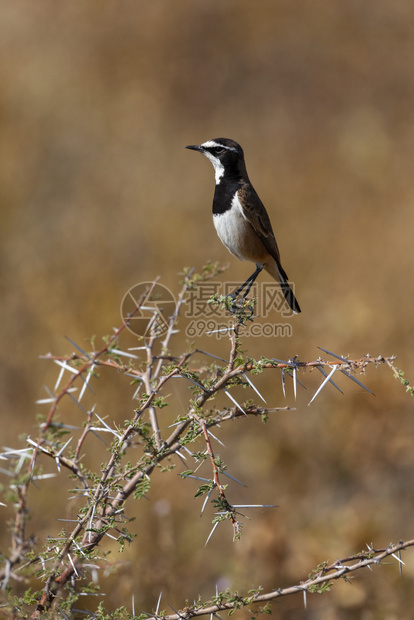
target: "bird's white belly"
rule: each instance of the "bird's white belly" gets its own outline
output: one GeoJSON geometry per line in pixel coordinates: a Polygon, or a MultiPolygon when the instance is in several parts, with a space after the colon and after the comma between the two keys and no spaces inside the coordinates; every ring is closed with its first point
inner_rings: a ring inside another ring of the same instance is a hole
{"type": "Polygon", "coordinates": [[[267,253],[262,243],[254,229],[244,216],[241,206],[237,198],[235,198],[232,204],[232,208],[221,214],[213,214],[213,220],[218,236],[230,253],[240,260],[248,260],[259,264],[264,262],[267,253]]]}
{"type": "Polygon", "coordinates": [[[240,215],[235,213],[233,209],[221,214],[215,214],[213,217],[214,224],[218,235],[221,241],[231,254],[240,259],[243,260],[242,249],[243,241],[246,236],[246,223],[240,215]]]}

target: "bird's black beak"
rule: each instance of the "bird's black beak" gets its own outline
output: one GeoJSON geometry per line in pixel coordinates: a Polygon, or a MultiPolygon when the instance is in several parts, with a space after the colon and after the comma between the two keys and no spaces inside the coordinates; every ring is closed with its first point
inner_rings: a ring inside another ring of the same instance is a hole
{"type": "Polygon", "coordinates": [[[201,152],[203,152],[202,146],[200,145],[188,145],[190,146],[186,146],[185,148],[201,152]]]}

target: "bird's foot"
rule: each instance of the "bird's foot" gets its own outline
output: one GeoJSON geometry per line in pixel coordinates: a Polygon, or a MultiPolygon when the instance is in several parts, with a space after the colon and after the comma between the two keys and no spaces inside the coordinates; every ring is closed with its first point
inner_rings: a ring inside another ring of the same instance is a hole
{"type": "Polygon", "coordinates": [[[226,307],[229,312],[237,317],[240,322],[244,322],[252,317],[254,312],[255,300],[250,300],[243,296],[239,299],[234,295],[226,295],[226,307]]]}

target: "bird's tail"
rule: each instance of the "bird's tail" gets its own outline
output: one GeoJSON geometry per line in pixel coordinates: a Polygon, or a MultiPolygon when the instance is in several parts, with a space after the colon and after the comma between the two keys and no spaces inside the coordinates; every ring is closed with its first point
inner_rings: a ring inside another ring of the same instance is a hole
{"type": "Polygon", "coordinates": [[[265,264],[264,267],[267,272],[274,278],[279,281],[281,289],[288,304],[294,313],[300,313],[301,311],[300,307],[294,294],[288,282],[288,277],[282,266],[275,261],[274,265],[265,264]]]}

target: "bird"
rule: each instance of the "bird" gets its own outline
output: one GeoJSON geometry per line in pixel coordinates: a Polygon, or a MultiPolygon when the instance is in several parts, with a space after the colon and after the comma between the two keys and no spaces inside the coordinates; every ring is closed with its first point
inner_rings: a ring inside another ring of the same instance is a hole
{"type": "Polygon", "coordinates": [[[288,277],[281,264],[280,254],[268,213],[250,181],[246,167],[243,149],[236,141],[226,138],[215,138],[198,145],[191,145],[184,147],[199,152],[211,161],[215,172],[215,190],[213,202],[213,221],[219,238],[230,253],[238,259],[250,261],[256,264],[256,270],[231,296],[234,300],[245,290],[242,300],[246,297],[256,279],[263,269],[279,282],[286,301],[294,313],[300,313],[301,309],[289,284],[288,277]]]}

